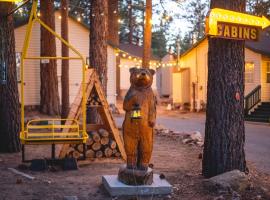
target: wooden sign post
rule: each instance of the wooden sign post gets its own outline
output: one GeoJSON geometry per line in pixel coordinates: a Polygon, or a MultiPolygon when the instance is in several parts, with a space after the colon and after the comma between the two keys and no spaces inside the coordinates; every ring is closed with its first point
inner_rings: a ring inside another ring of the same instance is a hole
{"type": "Polygon", "coordinates": [[[259,37],[260,30],[264,29],[270,26],[270,21],[265,17],[260,17],[242,13],[223,9],[215,8],[211,10],[206,18],[206,34],[211,36],[230,39],[243,40],[251,40],[256,41],[259,37]]]}

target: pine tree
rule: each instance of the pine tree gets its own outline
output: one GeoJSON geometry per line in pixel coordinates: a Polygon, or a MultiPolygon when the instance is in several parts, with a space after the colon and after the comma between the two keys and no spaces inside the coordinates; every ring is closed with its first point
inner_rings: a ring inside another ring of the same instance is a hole
{"type": "Polygon", "coordinates": [[[166,48],[167,44],[166,38],[163,30],[162,29],[157,31],[156,31],[152,33],[152,43],[151,47],[153,51],[153,54],[159,58],[163,58],[167,53],[167,52],[166,48]]]}
{"type": "MultiPolygon", "coordinates": [[[[108,20],[108,1],[102,0],[92,0],[90,8],[90,46],[89,53],[90,67],[96,69],[98,75],[102,85],[104,93],[107,94],[107,54],[108,20]]],[[[88,110],[88,123],[97,123],[99,120],[97,110],[93,108],[88,110]]]]}
{"type": "Polygon", "coordinates": [[[143,56],[142,67],[147,68],[149,68],[150,64],[151,57],[151,53],[152,29],[152,0],[146,0],[146,10],[145,17],[144,34],[143,51],[143,56]]]}
{"type": "MultiPolygon", "coordinates": [[[[119,8],[118,10],[119,4],[118,0],[108,0],[108,42],[117,47],[119,46],[119,25],[118,21],[119,15],[119,8]]],[[[120,62],[120,57],[116,57],[116,86],[117,94],[120,94],[120,66],[119,68],[120,62]]]]}
{"type": "Polygon", "coordinates": [[[15,43],[14,30],[13,23],[13,19],[12,15],[7,17],[7,14],[13,9],[13,4],[4,2],[0,3],[0,95],[0,152],[16,152],[20,151],[19,133],[20,131],[20,121],[19,100],[18,87],[16,73],[15,43]]]}
{"type": "Polygon", "coordinates": [[[247,0],[247,5],[248,11],[252,13],[253,14],[261,16],[264,15],[262,16],[270,17],[270,1],[266,0],[247,0]]]}
{"type": "Polygon", "coordinates": [[[202,0],[191,0],[193,1],[189,1],[186,7],[187,12],[188,14],[182,16],[191,24],[191,29],[190,33],[192,36],[191,38],[196,40],[197,41],[204,37],[204,33],[205,28],[204,26],[205,22],[205,18],[207,13],[209,9],[208,7],[208,3],[202,0]]]}
{"type": "Polygon", "coordinates": [[[89,52],[90,66],[96,69],[103,87],[104,92],[106,93],[107,83],[107,40],[108,18],[108,2],[103,0],[92,0],[91,4],[90,15],[90,23],[91,21],[90,28],[90,50],[89,52]]]}
{"type": "MultiPolygon", "coordinates": [[[[69,60],[62,60],[62,68],[61,72],[62,76],[61,77],[62,99],[61,100],[62,102],[61,117],[65,119],[68,116],[69,112],[69,105],[70,107],[69,98],[69,60]]],[[[61,0],[61,34],[62,38],[68,41],[68,10],[69,0],[61,0]]],[[[68,57],[69,55],[69,49],[66,45],[62,43],[62,47],[61,49],[62,53],[62,57],[68,57]]]]}
{"type": "MultiPolygon", "coordinates": [[[[57,65],[56,60],[50,60],[49,63],[40,63],[40,78],[41,82],[40,97],[40,112],[50,115],[60,115],[60,108],[58,88],[57,69],[57,65]]],[[[40,50],[41,52],[41,56],[45,56],[54,57],[56,56],[56,41],[54,36],[41,26],[41,46],[40,50]]],[[[40,7],[41,19],[50,27],[54,30],[55,28],[54,2],[54,0],[48,0],[46,1],[40,1],[40,7]]]]}
{"type": "MultiPolygon", "coordinates": [[[[214,38],[209,37],[208,66],[207,106],[206,113],[205,139],[202,169],[203,175],[206,177],[210,177],[229,171],[236,169],[242,171],[246,171],[246,164],[244,147],[245,143],[244,110],[244,41],[230,40],[226,39],[214,38]],[[240,95],[240,99],[236,97],[240,95]]],[[[217,7],[241,12],[245,11],[246,0],[211,0],[211,8],[215,8],[217,7]]]]}

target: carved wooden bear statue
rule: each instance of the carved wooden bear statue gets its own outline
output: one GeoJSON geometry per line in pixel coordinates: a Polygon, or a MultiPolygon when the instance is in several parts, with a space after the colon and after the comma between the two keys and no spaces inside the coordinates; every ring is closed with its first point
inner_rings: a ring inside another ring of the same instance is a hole
{"type": "Polygon", "coordinates": [[[147,170],[151,157],[153,146],[153,128],[155,124],[156,118],[156,97],[151,87],[153,80],[153,76],[155,73],[155,71],[151,69],[146,69],[130,68],[130,81],[131,85],[126,95],[124,100],[123,107],[126,112],[125,117],[123,124],[123,133],[125,148],[127,156],[127,168],[130,169],[147,170]],[[131,116],[134,109],[138,108],[139,106],[141,114],[141,119],[135,119],[131,116]]]}

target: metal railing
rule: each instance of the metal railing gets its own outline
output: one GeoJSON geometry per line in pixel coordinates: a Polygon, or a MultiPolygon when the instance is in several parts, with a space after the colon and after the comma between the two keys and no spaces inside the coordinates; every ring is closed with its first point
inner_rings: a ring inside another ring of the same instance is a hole
{"type": "Polygon", "coordinates": [[[261,85],[259,85],[254,89],[246,96],[244,100],[245,100],[245,115],[248,115],[250,110],[256,106],[257,104],[261,102],[261,85]]]}

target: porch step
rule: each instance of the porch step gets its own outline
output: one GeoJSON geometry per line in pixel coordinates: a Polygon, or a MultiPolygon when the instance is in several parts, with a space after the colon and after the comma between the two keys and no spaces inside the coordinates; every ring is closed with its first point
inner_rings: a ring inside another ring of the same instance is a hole
{"type": "Polygon", "coordinates": [[[270,102],[262,102],[261,105],[260,105],[250,114],[245,116],[245,120],[247,121],[262,122],[266,122],[266,123],[270,122],[270,102]]]}

